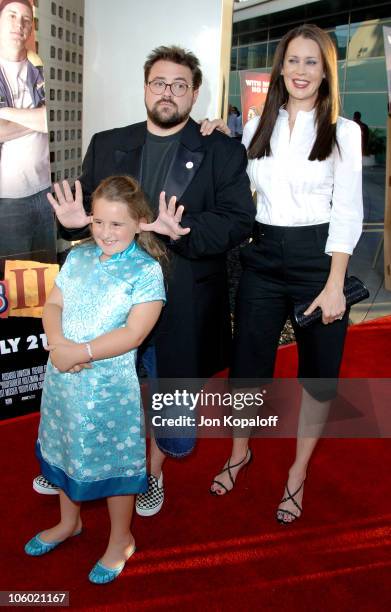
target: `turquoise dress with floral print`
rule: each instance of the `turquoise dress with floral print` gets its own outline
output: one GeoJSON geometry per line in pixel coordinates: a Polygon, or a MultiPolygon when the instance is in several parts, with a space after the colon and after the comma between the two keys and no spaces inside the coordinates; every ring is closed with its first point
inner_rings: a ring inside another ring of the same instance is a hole
{"type": "MultiPolygon", "coordinates": [[[[44,476],[62,489],[72,500],[81,501],[116,495],[143,493],[147,488],[143,418],[139,384],[136,372],[136,349],[120,356],[92,362],[92,369],[83,369],[79,374],[60,373],[49,360],[45,377],[41,406],[41,417],[36,450],[44,476]]],[[[134,305],[157,300],[166,300],[161,265],[133,241],[126,250],[100,262],[101,249],[93,242],[73,248],[55,281],[62,292],[64,305],[62,319],[64,337],[79,343],[91,341],[101,335],[126,325],[129,312],[134,305]]]]}

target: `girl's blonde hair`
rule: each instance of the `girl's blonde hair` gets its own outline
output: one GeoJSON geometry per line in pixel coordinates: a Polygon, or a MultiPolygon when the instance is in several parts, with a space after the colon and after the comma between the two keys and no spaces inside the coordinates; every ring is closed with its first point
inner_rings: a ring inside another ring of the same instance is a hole
{"type": "MultiPolygon", "coordinates": [[[[118,202],[122,203],[126,205],[130,216],[134,221],[138,222],[143,218],[147,224],[153,222],[153,214],[147,201],[146,197],[137,181],[129,176],[111,176],[102,181],[95,190],[92,195],[92,215],[94,210],[94,202],[99,198],[104,198],[109,201],[118,202]]],[[[167,257],[167,252],[162,242],[150,231],[142,231],[134,237],[138,245],[154,258],[160,261],[160,263],[166,263],[167,257]]]]}

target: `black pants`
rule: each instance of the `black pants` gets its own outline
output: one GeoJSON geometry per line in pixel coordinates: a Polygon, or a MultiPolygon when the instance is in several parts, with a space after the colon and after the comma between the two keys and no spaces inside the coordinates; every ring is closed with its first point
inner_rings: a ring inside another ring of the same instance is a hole
{"type": "MultiPolygon", "coordinates": [[[[293,312],[293,304],[311,302],[321,292],[328,278],[332,258],[324,253],[328,232],[328,224],[312,226],[292,227],[271,226],[257,223],[253,242],[242,249],[241,258],[243,272],[239,286],[237,299],[233,361],[230,377],[238,379],[269,378],[273,376],[277,349],[281,333],[288,316],[293,312]]],[[[308,379],[336,379],[339,373],[348,322],[348,310],[343,318],[328,325],[318,321],[304,329],[298,327],[291,317],[298,346],[299,361],[298,377],[308,379]]],[[[317,393],[310,387],[308,391],[320,400],[329,399],[335,395],[335,383],[326,387],[319,380],[317,393]]]]}

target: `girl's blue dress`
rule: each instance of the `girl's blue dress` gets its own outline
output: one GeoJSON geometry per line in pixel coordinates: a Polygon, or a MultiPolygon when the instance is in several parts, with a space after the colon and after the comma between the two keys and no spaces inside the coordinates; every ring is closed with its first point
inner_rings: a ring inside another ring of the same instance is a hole
{"type": "MultiPolygon", "coordinates": [[[[45,378],[41,406],[41,418],[36,450],[44,476],[51,482],[59,486],[72,500],[79,501],[117,495],[144,492],[147,488],[143,418],[139,384],[135,367],[136,349],[118,357],[92,362],[92,369],[85,369],[76,374],[60,373],[49,361],[45,378]]],[[[124,326],[132,306],[141,303],[166,299],[160,264],[134,242],[126,250],[103,262],[99,259],[102,252],[93,242],[73,248],[55,281],[62,292],[64,305],[62,319],[64,337],[79,343],[91,341],[98,336],[124,326]]]]}

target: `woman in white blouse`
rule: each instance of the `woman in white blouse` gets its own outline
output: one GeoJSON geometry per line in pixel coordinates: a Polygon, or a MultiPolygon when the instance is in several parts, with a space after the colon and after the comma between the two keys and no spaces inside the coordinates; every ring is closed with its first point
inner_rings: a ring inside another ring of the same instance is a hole
{"type": "MultiPolygon", "coordinates": [[[[280,334],[295,303],[311,303],[306,315],[320,306],[323,319],[305,328],[294,327],[299,353],[299,377],[303,379],[337,379],[339,372],[348,322],[343,286],[349,258],[360,236],[362,228],[361,135],[359,127],[353,122],[338,116],[339,100],[336,53],[333,43],[327,34],[314,25],[303,25],[287,33],[276,48],[268,95],[262,117],[257,117],[246,123],[242,141],[248,150],[248,175],[257,194],[256,228],[253,241],[242,249],[243,272],[238,292],[234,345],[234,356],[230,377],[240,379],[272,377],[280,334]]],[[[302,510],[303,487],[309,461],[318,438],[298,437],[295,460],[291,466],[283,496],[277,511],[277,520],[286,525],[301,516],[302,510]]],[[[222,471],[215,477],[211,487],[211,494],[223,495],[233,488],[237,474],[252,458],[247,439],[235,437],[231,454],[222,471]]],[[[314,410],[325,415],[336,386],[332,382],[321,389],[304,381],[300,418],[314,410]]]]}

